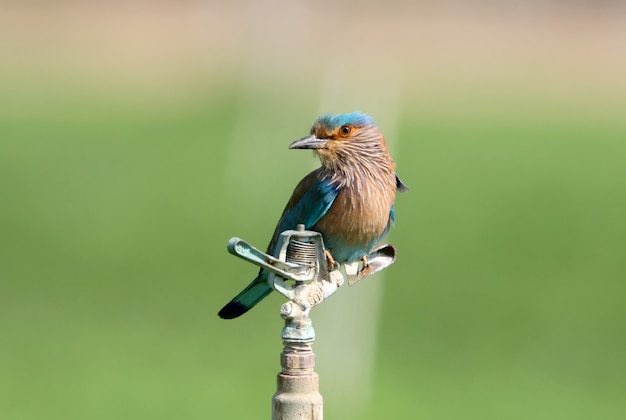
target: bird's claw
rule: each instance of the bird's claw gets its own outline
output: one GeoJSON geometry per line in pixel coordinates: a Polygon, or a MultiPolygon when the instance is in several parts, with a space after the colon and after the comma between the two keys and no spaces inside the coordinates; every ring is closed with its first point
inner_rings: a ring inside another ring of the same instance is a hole
{"type": "Polygon", "coordinates": [[[339,264],[335,261],[332,255],[328,249],[325,249],[325,253],[326,255],[327,261],[329,268],[329,270],[333,270],[337,268],[338,268],[339,264]]]}
{"type": "Polygon", "coordinates": [[[355,262],[350,266],[346,265],[346,271],[348,275],[348,281],[349,285],[352,285],[366,277],[368,277],[382,270],[392,264],[395,260],[395,249],[392,244],[387,244],[378,247],[369,254],[362,257],[361,262],[362,266],[360,268],[355,262]]]}

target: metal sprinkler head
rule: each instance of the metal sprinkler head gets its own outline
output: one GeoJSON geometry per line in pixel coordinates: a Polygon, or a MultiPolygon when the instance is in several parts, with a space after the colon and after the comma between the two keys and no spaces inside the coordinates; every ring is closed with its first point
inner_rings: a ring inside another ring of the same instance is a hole
{"type": "Polygon", "coordinates": [[[322,235],[318,232],[306,230],[304,224],[298,224],[296,230],[285,230],[278,236],[275,255],[269,255],[259,250],[240,238],[232,238],[228,244],[228,251],[232,254],[263,268],[269,272],[268,282],[271,287],[289,300],[281,309],[281,315],[286,321],[301,327],[311,323],[306,321],[311,309],[332,295],[343,284],[346,277],[351,285],[391,265],[395,260],[396,250],[390,243],[378,247],[360,261],[329,267],[329,253],[324,246],[322,235]],[[293,284],[286,283],[293,280],[293,284]]]}

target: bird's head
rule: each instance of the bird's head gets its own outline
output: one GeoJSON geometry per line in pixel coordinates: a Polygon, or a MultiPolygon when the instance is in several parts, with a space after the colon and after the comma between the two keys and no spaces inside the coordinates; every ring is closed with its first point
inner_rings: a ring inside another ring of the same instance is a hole
{"type": "Polygon", "coordinates": [[[309,135],[292,143],[288,148],[293,149],[313,149],[319,156],[324,165],[347,161],[353,158],[364,158],[373,153],[382,151],[386,152],[386,144],[382,135],[375,125],[373,120],[368,116],[358,112],[337,115],[327,114],[320,117],[314,122],[309,135]]]}

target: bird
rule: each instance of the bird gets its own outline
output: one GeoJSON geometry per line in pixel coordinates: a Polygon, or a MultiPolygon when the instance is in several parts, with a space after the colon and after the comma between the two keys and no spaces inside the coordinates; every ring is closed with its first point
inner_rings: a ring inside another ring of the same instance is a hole
{"type": "MultiPolygon", "coordinates": [[[[327,252],[329,264],[361,262],[367,265],[366,256],[387,233],[395,221],[395,193],[408,190],[395,171],[396,165],[389,153],[385,139],[371,117],[361,112],[342,114],[324,114],[314,121],[309,135],[291,143],[288,149],[312,149],[322,165],[308,174],[298,183],[284,209],[267,250],[268,254],[275,255],[279,235],[286,230],[295,230],[298,224],[303,224],[306,229],[321,233],[327,252]]],[[[224,319],[232,319],[241,316],[263,299],[273,290],[267,282],[269,272],[261,268],[256,278],[243,290],[220,310],[218,316],[224,319]]]]}

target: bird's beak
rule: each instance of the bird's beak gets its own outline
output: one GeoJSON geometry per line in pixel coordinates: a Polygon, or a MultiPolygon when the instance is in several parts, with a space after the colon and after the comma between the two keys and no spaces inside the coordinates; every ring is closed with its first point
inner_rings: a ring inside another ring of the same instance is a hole
{"type": "Polygon", "coordinates": [[[324,139],[320,139],[313,135],[308,136],[293,142],[289,147],[289,149],[320,149],[325,147],[328,141],[328,140],[324,139]]]}

